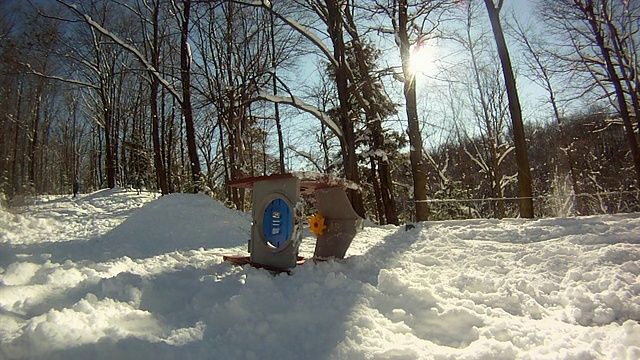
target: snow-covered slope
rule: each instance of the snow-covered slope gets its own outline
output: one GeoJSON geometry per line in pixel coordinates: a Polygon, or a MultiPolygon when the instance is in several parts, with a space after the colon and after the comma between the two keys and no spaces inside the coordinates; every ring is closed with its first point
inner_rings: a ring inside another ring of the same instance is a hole
{"type": "MultiPolygon", "coordinates": [[[[640,351],[640,214],[533,220],[480,220],[420,223],[415,229],[368,226],[356,237],[344,260],[315,264],[309,262],[294,269],[292,276],[274,276],[263,270],[235,266],[222,262],[222,254],[245,254],[250,225],[249,215],[228,209],[205,196],[177,194],[161,197],[110,189],[74,199],[63,197],[44,198],[14,214],[0,208],[0,359],[27,358],[70,359],[217,359],[367,359],[543,359],[639,359],[640,351]]],[[[304,238],[301,255],[312,256],[314,237],[304,238]]]]}

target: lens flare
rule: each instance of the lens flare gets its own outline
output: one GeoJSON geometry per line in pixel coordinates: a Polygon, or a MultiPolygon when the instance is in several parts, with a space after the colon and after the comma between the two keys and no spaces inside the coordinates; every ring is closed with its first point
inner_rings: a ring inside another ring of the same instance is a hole
{"type": "Polygon", "coordinates": [[[436,47],[430,42],[426,40],[420,40],[411,47],[411,51],[409,67],[411,72],[414,74],[421,73],[425,75],[434,75],[437,69],[436,64],[438,57],[438,52],[436,47]]]}

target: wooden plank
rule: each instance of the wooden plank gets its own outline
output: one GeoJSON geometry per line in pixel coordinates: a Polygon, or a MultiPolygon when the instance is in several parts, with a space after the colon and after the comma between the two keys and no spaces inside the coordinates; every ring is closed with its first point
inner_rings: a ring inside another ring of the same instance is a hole
{"type": "Polygon", "coordinates": [[[299,172],[281,174],[275,174],[266,176],[254,177],[232,180],[226,183],[231,187],[250,189],[252,188],[255,182],[264,181],[268,181],[284,179],[295,177],[300,180],[300,189],[301,193],[308,193],[318,189],[335,187],[339,187],[343,189],[351,189],[358,190],[359,186],[352,182],[343,178],[336,177],[330,174],[321,173],[307,171],[299,172]]]}
{"type": "Polygon", "coordinates": [[[254,183],[259,181],[274,180],[285,179],[295,177],[290,172],[285,174],[275,174],[267,176],[253,177],[233,180],[227,181],[227,185],[231,187],[242,188],[252,188],[254,183]]]}

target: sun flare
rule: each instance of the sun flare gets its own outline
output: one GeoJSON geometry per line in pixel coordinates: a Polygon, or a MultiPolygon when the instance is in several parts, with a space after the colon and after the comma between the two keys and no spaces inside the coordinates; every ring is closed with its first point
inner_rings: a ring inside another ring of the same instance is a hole
{"type": "Polygon", "coordinates": [[[421,40],[414,44],[411,48],[409,68],[413,74],[421,73],[425,75],[433,75],[437,69],[438,52],[436,47],[432,42],[425,40],[421,40]]]}

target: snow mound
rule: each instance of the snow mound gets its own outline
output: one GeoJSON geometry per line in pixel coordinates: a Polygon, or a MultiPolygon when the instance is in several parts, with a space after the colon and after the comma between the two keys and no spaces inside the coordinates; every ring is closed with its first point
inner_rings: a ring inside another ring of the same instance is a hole
{"type": "MultiPolygon", "coordinates": [[[[132,214],[123,222],[99,238],[95,240],[95,244],[85,244],[101,254],[102,260],[127,256],[133,259],[146,258],[178,250],[192,250],[204,247],[210,248],[215,247],[220,248],[238,246],[246,243],[250,236],[250,218],[245,214],[225,208],[221,203],[213,200],[205,195],[171,194],[148,203],[138,211],[132,214]]],[[[87,252],[83,251],[80,256],[84,256],[87,252]]]]}

